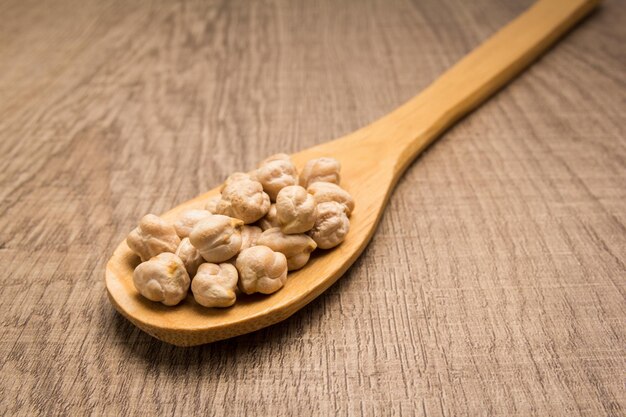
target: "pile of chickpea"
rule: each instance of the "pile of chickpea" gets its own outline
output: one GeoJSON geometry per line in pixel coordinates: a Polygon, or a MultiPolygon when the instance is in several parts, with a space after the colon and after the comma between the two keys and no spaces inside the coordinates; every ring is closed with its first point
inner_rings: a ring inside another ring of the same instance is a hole
{"type": "Polygon", "coordinates": [[[255,293],[271,294],[283,288],[289,272],[304,267],[314,249],[332,249],[344,240],[349,230],[349,219],[355,204],[350,194],[340,186],[340,163],[333,158],[323,157],[308,161],[299,174],[289,155],[277,154],[266,159],[251,173],[235,173],[229,176],[221,187],[221,194],[208,200],[204,208],[183,212],[173,224],[153,214],[146,215],[126,239],[128,246],[142,261],[134,271],[133,282],[139,293],[150,300],[172,306],[185,299],[190,288],[197,303],[206,307],[228,307],[233,305],[240,293],[250,294],[255,293]]]}

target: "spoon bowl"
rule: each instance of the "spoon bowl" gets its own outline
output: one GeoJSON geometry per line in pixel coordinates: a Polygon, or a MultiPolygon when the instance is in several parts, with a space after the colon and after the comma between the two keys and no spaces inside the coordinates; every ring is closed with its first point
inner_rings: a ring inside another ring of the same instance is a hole
{"type": "MultiPolygon", "coordinates": [[[[179,346],[188,346],[206,343],[253,331],[285,319],[310,302],[336,281],[358,257],[370,240],[386,200],[386,194],[391,187],[380,188],[381,171],[377,177],[367,174],[368,170],[359,170],[357,165],[346,163],[342,165],[342,186],[352,194],[357,204],[351,216],[351,228],[344,242],[333,250],[317,251],[303,269],[290,272],[285,286],[276,293],[268,295],[240,295],[234,307],[222,309],[203,307],[196,302],[191,294],[179,305],[171,307],[150,301],[141,296],[135,288],[132,277],[134,269],[139,263],[139,259],[130,249],[125,241],[119,244],[106,268],[106,281],[109,298],[118,311],[136,325],[154,337],[179,346]],[[360,187],[369,183],[369,187],[360,187]]],[[[172,222],[183,212],[190,209],[202,209],[209,198],[219,194],[218,187],[166,212],[161,217],[172,222]]],[[[331,143],[291,156],[300,169],[308,159],[331,154],[341,161],[348,160],[346,155],[341,154],[331,143]]],[[[386,180],[391,182],[391,173],[387,170],[386,180]]]]}
{"type": "MultiPolygon", "coordinates": [[[[124,241],[119,244],[106,266],[106,287],[110,301],[121,314],[150,335],[174,345],[189,346],[207,343],[251,332],[286,319],[329,288],[355,261],[371,239],[392,190],[407,166],[435,139],[460,118],[475,108],[525,68],[597,4],[595,0],[541,0],[456,64],[419,95],[381,119],[342,138],[291,155],[297,166],[301,169],[307,160],[329,155],[342,163],[342,187],[352,194],[356,204],[350,220],[350,230],[344,242],[337,247],[313,257],[303,269],[289,273],[285,287],[272,295],[240,296],[233,307],[222,309],[201,307],[190,294],[178,306],[170,307],[144,299],[133,286],[133,271],[140,261],[124,241]]],[[[208,198],[219,194],[219,189],[215,188],[166,212],[162,217],[172,222],[185,210],[203,208],[208,198]]]]}

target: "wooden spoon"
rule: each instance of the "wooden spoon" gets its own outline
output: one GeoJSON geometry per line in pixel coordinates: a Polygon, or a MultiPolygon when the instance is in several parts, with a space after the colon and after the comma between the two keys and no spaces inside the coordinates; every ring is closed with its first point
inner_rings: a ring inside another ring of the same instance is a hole
{"type": "MultiPolygon", "coordinates": [[[[332,156],[342,162],[342,184],[354,197],[356,204],[351,220],[351,229],[345,241],[335,249],[313,258],[304,269],[290,274],[284,288],[269,296],[243,296],[233,307],[224,309],[204,308],[196,303],[191,294],[177,307],[168,307],[147,300],[140,296],[132,284],[132,273],[139,261],[124,241],[118,246],[106,267],[106,285],[111,302],[119,312],[144,331],[157,338],[176,345],[189,346],[207,343],[254,331],[286,319],[322,293],[336,281],[358,257],[371,239],[392,190],[406,167],[435,139],[460,118],[475,108],[525,68],[578,21],[591,11],[598,2],[594,0],[540,0],[451,68],[419,95],[389,114],[370,125],[341,138],[303,151],[292,156],[299,168],[309,159],[324,156],[332,156]]],[[[206,199],[218,193],[218,189],[214,189],[163,214],[164,219],[172,220],[184,210],[203,207],[206,199]]]]}

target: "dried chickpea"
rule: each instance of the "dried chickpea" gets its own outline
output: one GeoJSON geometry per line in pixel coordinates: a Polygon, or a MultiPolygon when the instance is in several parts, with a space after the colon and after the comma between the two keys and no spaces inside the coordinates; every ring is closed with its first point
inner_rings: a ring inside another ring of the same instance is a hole
{"type": "Polygon", "coordinates": [[[327,157],[320,157],[322,158],[313,159],[308,161],[300,174],[300,185],[306,188],[316,182],[329,182],[339,184],[340,182],[340,163],[336,159],[327,157]]]}
{"type": "Polygon", "coordinates": [[[222,191],[228,186],[236,182],[241,181],[252,180],[256,180],[250,174],[242,172],[236,172],[234,173],[229,175],[221,186],[219,191],[222,191]]]}
{"type": "Polygon", "coordinates": [[[277,218],[276,209],[276,204],[271,204],[267,214],[261,219],[257,223],[260,228],[264,231],[271,228],[275,227],[279,227],[280,225],[277,218]]]}
{"type": "Polygon", "coordinates": [[[172,306],[177,304],[185,298],[190,284],[190,279],[183,263],[181,259],[173,253],[164,252],[137,266],[133,274],[133,281],[134,285],[140,294],[146,298],[152,301],[160,302],[168,306],[172,306]]]}
{"type": "Polygon", "coordinates": [[[333,201],[329,202],[324,202],[317,205],[317,218],[314,227],[308,233],[321,249],[330,249],[340,244],[344,239],[349,230],[349,220],[345,212],[344,205],[333,201]]]}
{"type": "Polygon", "coordinates": [[[281,232],[280,228],[272,228],[263,232],[257,241],[258,245],[266,246],[274,251],[284,254],[287,260],[288,271],[300,269],[308,262],[311,253],[317,246],[314,240],[306,234],[294,234],[288,235],[281,232]]]}
{"type": "Polygon", "coordinates": [[[255,173],[255,179],[262,184],[264,190],[269,196],[271,201],[275,201],[278,193],[284,187],[298,184],[298,174],[295,166],[287,154],[277,154],[268,158],[261,163],[255,173]]]}
{"type": "Polygon", "coordinates": [[[181,259],[190,277],[193,278],[196,274],[198,268],[201,264],[205,262],[199,251],[191,244],[190,240],[187,236],[181,242],[177,249],[175,254],[181,259]]]}
{"type": "Polygon", "coordinates": [[[180,215],[174,224],[175,231],[181,239],[188,237],[191,231],[196,224],[201,220],[212,215],[210,211],[204,210],[187,210],[180,215]]]}
{"type": "Polygon", "coordinates": [[[258,292],[265,294],[270,294],[275,292],[282,288],[287,279],[287,261],[285,256],[281,253],[272,251],[268,246],[254,246],[241,252],[237,258],[236,263],[236,267],[239,273],[239,287],[243,293],[250,294],[258,292]]]}
{"type": "Polygon", "coordinates": [[[228,263],[215,264],[211,263],[203,263],[198,269],[198,271],[191,284],[192,293],[196,301],[201,305],[207,307],[227,307],[231,306],[235,303],[238,278],[238,273],[235,267],[228,263]]]}
{"type": "Polygon", "coordinates": [[[213,214],[217,214],[216,210],[217,206],[218,203],[221,198],[221,195],[217,195],[219,196],[214,196],[210,198],[206,201],[205,207],[205,211],[206,210],[213,214]]]}
{"type": "Polygon", "coordinates": [[[253,180],[244,179],[232,182],[223,189],[221,199],[217,205],[216,209],[217,213],[240,219],[246,224],[253,223],[263,217],[268,212],[270,205],[270,201],[269,197],[263,190],[261,183],[253,180]]]}
{"type": "Polygon", "coordinates": [[[164,252],[169,252],[174,253],[180,243],[180,239],[176,232],[175,228],[168,222],[153,214],[147,214],[141,219],[137,228],[130,232],[126,239],[127,243],[131,250],[137,254],[144,262],[157,255],[164,252]]]}
{"type": "Polygon", "coordinates": [[[242,240],[241,250],[244,250],[248,248],[256,245],[258,239],[261,235],[263,231],[260,227],[254,226],[244,225],[241,232],[242,240]]]}
{"type": "Polygon", "coordinates": [[[316,215],[316,206],[314,198],[302,186],[289,186],[282,189],[277,196],[276,209],[277,219],[282,231],[287,234],[303,233],[311,229],[315,223],[316,215]]]}
{"type": "Polygon", "coordinates": [[[345,206],[346,214],[350,217],[355,205],[354,200],[348,192],[336,184],[328,182],[315,182],[308,187],[307,191],[314,197],[316,204],[330,201],[334,201],[345,206]]]}
{"type": "Polygon", "coordinates": [[[192,231],[189,237],[191,244],[196,247],[202,256],[207,262],[218,263],[226,261],[238,253],[242,244],[241,231],[243,224],[241,220],[221,215],[213,215],[204,219],[197,224],[192,231]]]}

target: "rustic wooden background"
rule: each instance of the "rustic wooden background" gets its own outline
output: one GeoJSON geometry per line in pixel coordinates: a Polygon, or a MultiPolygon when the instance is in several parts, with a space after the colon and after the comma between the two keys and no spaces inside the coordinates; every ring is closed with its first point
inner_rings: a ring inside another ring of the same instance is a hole
{"type": "Polygon", "coordinates": [[[454,416],[495,415],[617,416],[626,414],[626,87],[626,7],[619,0],[610,0],[520,78],[445,135],[407,171],[393,196],[372,243],[348,273],[324,295],[285,322],[259,332],[197,348],[177,348],[152,339],[117,314],[107,300],[103,283],[105,262],[116,245],[145,212],[161,212],[215,185],[231,171],[251,168],[262,156],[281,151],[294,151],[337,137],[378,118],[415,94],[476,45],[527,7],[529,1],[353,0],[165,1],[13,0],[0,3],[0,415],[190,415],[196,413],[224,416],[385,415],[454,416]]]}

